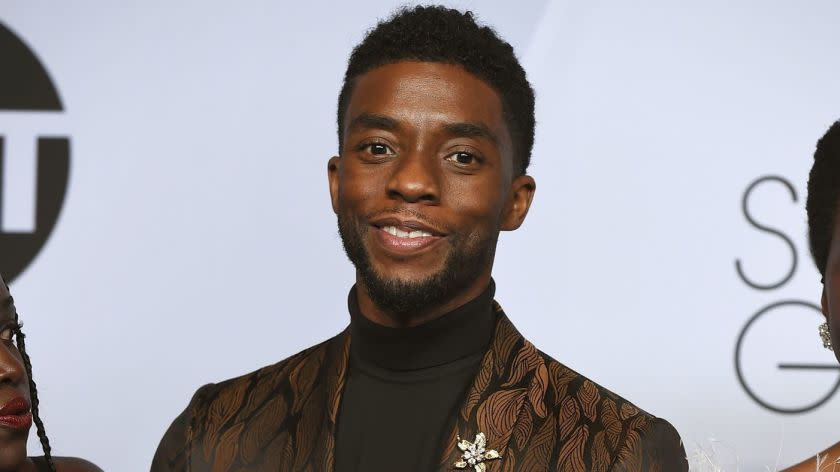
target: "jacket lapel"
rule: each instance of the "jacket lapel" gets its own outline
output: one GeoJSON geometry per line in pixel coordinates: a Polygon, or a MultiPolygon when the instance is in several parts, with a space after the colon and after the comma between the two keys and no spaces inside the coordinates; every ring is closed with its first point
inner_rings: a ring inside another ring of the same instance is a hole
{"type": "MultiPolygon", "coordinates": [[[[331,340],[327,347],[320,377],[322,381],[321,385],[313,391],[313,396],[308,403],[326,414],[318,415],[321,419],[319,427],[312,429],[313,436],[318,438],[314,442],[311,462],[314,468],[305,470],[322,470],[326,472],[334,472],[334,452],[337,417],[347,374],[349,354],[350,338],[349,329],[346,330],[331,340]]],[[[304,470],[296,466],[295,470],[304,470]]],[[[300,418],[306,418],[305,414],[300,418]]]]}
{"type": "Polygon", "coordinates": [[[455,469],[454,464],[462,458],[462,451],[456,447],[457,437],[472,442],[478,433],[484,433],[488,449],[494,449],[501,454],[501,459],[485,462],[488,471],[514,470],[515,459],[512,455],[514,449],[521,449],[525,441],[531,434],[535,415],[542,418],[546,416],[545,395],[548,382],[548,372],[543,358],[532,344],[524,339],[506,316],[498,303],[494,302],[494,308],[497,313],[497,325],[490,347],[483,357],[479,370],[467,392],[444,447],[440,470],[450,471],[455,469]]]}

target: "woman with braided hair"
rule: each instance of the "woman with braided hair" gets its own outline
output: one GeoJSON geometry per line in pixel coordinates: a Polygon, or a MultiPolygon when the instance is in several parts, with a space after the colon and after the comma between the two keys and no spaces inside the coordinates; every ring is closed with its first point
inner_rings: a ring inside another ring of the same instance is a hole
{"type": "Polygon", "coordinates": [[[89,462],[82,459],[67,457],[52,457],[50,444],[45,431],[43,423],[39,416],[37,389],[32,377],[31,362],[25,348],[25,337],[22,333],[14,301],[5,282],[0,276],[0,472],[40,472],[44,471],[57,472],[102,472],[100,468],[89,462]],[[39,457],[28,457],[26,447],[29,430],[34,421],[44,454],[39,457]]]}

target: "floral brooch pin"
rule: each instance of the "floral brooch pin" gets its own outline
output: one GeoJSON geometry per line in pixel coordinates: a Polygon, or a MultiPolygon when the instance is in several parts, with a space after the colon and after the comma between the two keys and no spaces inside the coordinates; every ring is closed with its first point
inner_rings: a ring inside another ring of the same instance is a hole
{"type": "Polygon", "coordinates": [[[463,440],[458,435],[458,447],[463,453],[462,459],[454,464],[454,468],[461,469],[474,468],[475,472],[486,472],[486,461],[500,459],[501,455],[496,451],[492,449],[486,449],[486,438],[484,433],[479,432],[476,436],[474,442],[463,440]]]}

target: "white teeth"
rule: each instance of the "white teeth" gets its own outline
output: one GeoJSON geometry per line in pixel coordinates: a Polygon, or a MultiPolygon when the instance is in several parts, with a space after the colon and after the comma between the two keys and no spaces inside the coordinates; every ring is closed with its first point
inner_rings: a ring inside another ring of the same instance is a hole
{"type": "Polygon", "coordinates": [[[403,231],[393,226],[384,226],[382,229],[386,232],[394,236],[402,238],[408,238],[429,237],[433,235],[425,231],[417,230],[409,232],[403,231]]]}

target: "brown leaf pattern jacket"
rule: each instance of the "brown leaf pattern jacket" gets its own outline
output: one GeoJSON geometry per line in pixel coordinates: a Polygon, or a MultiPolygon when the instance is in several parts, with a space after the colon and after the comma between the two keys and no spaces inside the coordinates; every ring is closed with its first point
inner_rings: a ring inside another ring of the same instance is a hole
{"type": "MultiPolygon", "coordinates": [[[[461,454],[455,436],[471,440],[481,431],[486,434],[488,447],[498,450],[502,458],[484,463],[488,472],[599,471],[688,471],[687,460],[678,434],[669,423],[650,415],[541,352],[523,338],[496,303],[499,314],[495,334],[457,416],[451,422],[450,439],[442,445],[439,471],[452,471],[461,454]]],[[[184,412],[175,420],[161,441],[153,461],[152,471],[205,472],[260,471],[333,472],[334,434],[348,363],[350,336],[348,329],[337,336],[282,361],[249,374],[199,389],[184,412]]]]}

